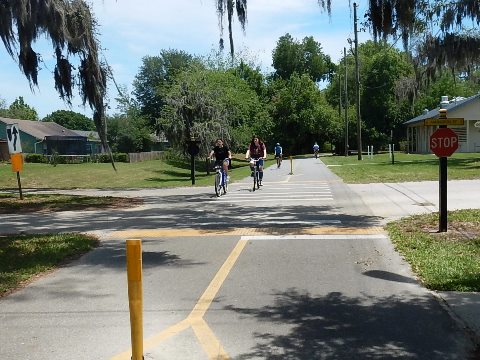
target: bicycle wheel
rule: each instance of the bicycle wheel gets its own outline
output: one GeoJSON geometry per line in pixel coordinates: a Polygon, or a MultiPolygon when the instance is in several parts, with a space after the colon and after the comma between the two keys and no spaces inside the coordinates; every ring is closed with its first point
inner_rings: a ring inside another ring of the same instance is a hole
{"type": "Polygon", "coordinates": [[[256,174],[256,186],[258,190],[260,187],[260,173],[257,169],[256,174]]]}
{"type": "Polygon", "coordinates": [[[219,197],[221,194],[222,185],[221,184],[221,173],[219,172],[217,172],[215,176],[215,192],[217,197],[219,197]]]}
{"type": "Polygon", "coordinates": [[[277,157],[277,168],[280,168],[281,162],[281,161],[280,157],[277,157]]]}
{"type": "Polygon", "coordinates": [[[226,194],[228,189],[228,185],[227,176],[224,172],[223,176],[224,180],[223,183],[222,187],[223,185],[223,194],[226,194]]]}
{"type": "Polygon", "coordinates": [[[258,175],[257,176],[258,173],[256,168],[254,168],[253,185],[253,191],[255,191],[258,183],[258,179],[257,177],[258,175]]]}

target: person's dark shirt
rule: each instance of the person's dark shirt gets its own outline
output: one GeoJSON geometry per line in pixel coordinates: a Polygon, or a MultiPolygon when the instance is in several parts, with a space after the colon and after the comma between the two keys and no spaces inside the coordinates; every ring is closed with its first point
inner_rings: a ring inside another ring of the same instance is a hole
{"type": "Polygon", "coordinates": [[[216,145],[213,149],[216,161],[217,162],[222,161],[230,156],[228,155],[229,151],[229,148],[225,145],[221,147],[217,146],[216,145]]]}

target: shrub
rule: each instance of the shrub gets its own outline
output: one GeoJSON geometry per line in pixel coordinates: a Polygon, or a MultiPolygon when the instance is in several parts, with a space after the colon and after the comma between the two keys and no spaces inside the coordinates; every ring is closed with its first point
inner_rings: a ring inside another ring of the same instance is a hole
{"type": "Polygon", "coordinates": [[[34,153],[30,154],[26,154],[25,158],[25,162],[32,163],[45,163],[47,162],[47,158],[42,154],[39,154],[34,153]]]}
{"type": "Polygon", "coordinates": [[[128,162],[128,154],[126,153],[115,153],[113,154],[114,158],[114,161],[119,162],[128,162]]]}
{"type": "MultiPolygon", "coordinates": [[[[109,154],[104,153],[102,154],[97,154],[93,156],[92,157],[92,161],[100,163],[107,163],[111,162],[111,159],[109,154]]],[[[113,153],[113,158],[115,162],[128,162],[128,154],[124,153],[113,153]]]]}

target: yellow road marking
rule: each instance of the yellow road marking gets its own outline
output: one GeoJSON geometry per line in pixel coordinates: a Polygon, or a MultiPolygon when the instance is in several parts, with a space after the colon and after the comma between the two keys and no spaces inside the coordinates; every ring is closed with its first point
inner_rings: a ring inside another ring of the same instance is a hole
{"type": "Polygon", "coordinates": [[[205,291],[198,301],[191,313],[190,317],[197,319],[203,317],[210,306],[216,295],[218,291],[228,275],[248,241],[243,240],[239,240],[237,244],[230,254],[205,291]]]}
{"type": "Polygon", "coordinates": [[[367,227],[363,228],[347,227],[325,226],[320,227],[284,228],[236,228],[214,229],[197,229],[193,228],[171,229],[136,229],[120,231],[113,231],[107,237],[108,239],[127,238],[140,238],[163,237],[184,237],[219,236],[268,235],[301,235],[344,234],[357,234],[359,235],[384,233],[383,227],[367,227]]]}
{"type": "Polygon", "coordinates": [[[229,360],[230,358],[220,343],[211,329],[206,322],[202,319],[198,319],[192,323],[192,328],[200,343],[202,347],[207,354],[209,359],[222,360],[229,360]]]}
{"type": "MultiPolygon", "coordinates": [[[[216,337],[214,333],[204,320],[203,317],[210,306],[219,290],[233,267],[248,241],[244,240],[239,240],[236,245],[207,288],[199,299],[191,312],[187,318],[155,335],[144,341],[144,351],[157,345],[168,338],[177,334],[191,327],[193,330],[200,344],[211,360],[229,360],[230,358],[216,337]]],[[[131,350],[127,350],[111,358],[111,360],[130,360],[131,350]]]]}

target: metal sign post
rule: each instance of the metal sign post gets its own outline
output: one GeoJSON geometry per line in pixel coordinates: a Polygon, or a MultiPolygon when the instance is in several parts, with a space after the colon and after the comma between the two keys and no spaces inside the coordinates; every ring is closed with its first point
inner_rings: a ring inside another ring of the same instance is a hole
{"type": "Polygon", "coordinates": [[[18,124],[9,124],[6,126],[6,130],[8,147],[10,155],[12,167],[12,171],[16,172],[17,180],[19,191],[20,199],[23,200],[23,195],[21,186],[20,173],[23,168],[23,160],[19,129],[18,128],[18,124]]]}
{"type": "Polygon", "coordinates": [[[195,185],[195,156],[199,154],[200,149],[199,147],[200,141],[193,138],[187,143],[187,150],[191,157],[191,177],[192,185],[195,185]]]}
{"type": "Polygon", "coordinates": [[[439,119],[435,119],[436,123],[439,127],[430,137],[430,148],[435,155],[439,157],[439,232],[447,232],[447,161],[447,157],[451,156],[458,148],[459,139],[457,134],[451,129],[447,128],[449,121],[446,116],[447,114],[447,109],[439,109],[439,119]]]}

